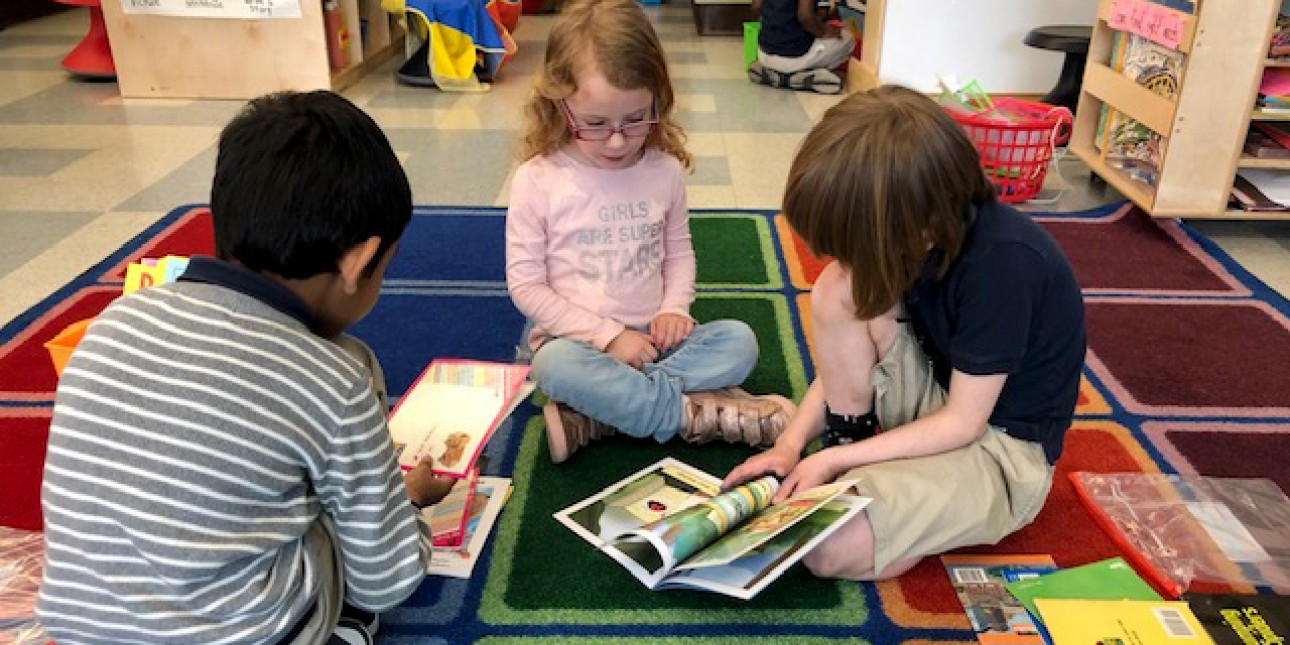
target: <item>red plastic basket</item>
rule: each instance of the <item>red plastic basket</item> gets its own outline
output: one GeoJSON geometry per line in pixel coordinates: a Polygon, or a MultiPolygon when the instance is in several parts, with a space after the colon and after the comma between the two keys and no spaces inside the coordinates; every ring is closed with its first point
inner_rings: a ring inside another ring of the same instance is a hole
{"type": "Polygon", "coordinates": [[[1064,144],[1069,137],[1072,119],[1070,111],[1062,107],[1010,98],[994,100],[994,108],[985,112],[973,113],[951,110],[946,110],[964,129],[978,151],[983,166],[991,182],[997,187],[1001,201],[1012,203],[1022,202],[1034,197],[1041,188],[1055,147],[1064,144]]]}

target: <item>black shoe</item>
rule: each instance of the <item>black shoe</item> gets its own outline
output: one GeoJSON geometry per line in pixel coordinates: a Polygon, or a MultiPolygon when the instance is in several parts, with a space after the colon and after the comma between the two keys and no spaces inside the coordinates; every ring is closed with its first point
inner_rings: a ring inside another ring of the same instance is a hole
{"type": "Polygon", "coordinates": [[[832,70],[820,68],[800,71],[788,76],[788,86],[795,90],[812,91],[823,94],[837,94],[841,92],[843,85],[843,79],[832,70]]]}
{"type": "Polygon", "coordinates": [[[765,68],[759,61],[755,61],[748,67],[748,73],[750,81],[754,83],[776,87],[784,88],[788,87],[786,75],[771,69],[765,68]]]}

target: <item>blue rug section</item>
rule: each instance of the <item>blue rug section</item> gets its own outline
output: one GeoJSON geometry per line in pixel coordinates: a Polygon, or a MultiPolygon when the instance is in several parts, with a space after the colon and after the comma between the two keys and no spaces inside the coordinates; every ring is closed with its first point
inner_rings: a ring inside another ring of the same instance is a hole
{"type": "Polygon", "coordinates": [[[462,208],[434,209],[418,207],[402,239],[398,255],[386,274],[387,286],[491,287],[505,289],[504,249],[505,211],[499,208],[462,208]]]}
{"type": "Polygon", "coordinates": [[[437,209],[417,208],[390,266],[376,308],[350,332],[368,342],[385,367],[388,390],[392,400],[402,395],[432,359],[448,357],[507,362],[514,361],[525,322],[506,292],[504,262],[504,210],[495,208],[463,209],[437,209]]]}

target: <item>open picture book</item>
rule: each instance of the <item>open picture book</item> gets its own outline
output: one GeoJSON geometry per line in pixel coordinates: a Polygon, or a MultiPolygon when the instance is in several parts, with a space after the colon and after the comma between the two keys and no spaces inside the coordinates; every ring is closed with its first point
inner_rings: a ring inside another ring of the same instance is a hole
{"type": "Polygon", "coordinates": [[[396,405],[389,418],[389,426],[400,466],[409,470],[425,459],[431,459],[433,470],[438,474],[461,478],[469,474],[483,448],[496,429],[533,390],[533,384],[527,380],[529,366],[454,359],[435,359],[423,372],[396,405]]]}
{"type": "Polygon", "coordinates": [[[774,505],[770,504],[778,488],[778,480],[768,476],[721,493],[720,479],[669,457],[648,466],[591,497],[554,514],[555,518],[618,562],[650,589],[682,588],[703,589],[746,600],[751,599],[872,500],[844,493],[856,483],[850,480],[817,487],[774,505]]]}

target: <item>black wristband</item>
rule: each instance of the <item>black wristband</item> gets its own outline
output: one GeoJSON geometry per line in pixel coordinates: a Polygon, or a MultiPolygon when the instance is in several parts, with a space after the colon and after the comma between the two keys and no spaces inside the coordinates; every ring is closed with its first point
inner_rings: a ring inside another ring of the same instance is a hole
{"type": "Polygon", "coordinates": [[[826,406],[825,423],[825,432],[823,436],[823,442],[826,447],[851,444],[867,439],[875,435],[880,427],[875,413],[871,411],[858,415],[844,415],[836,414],[826,406]]]}

